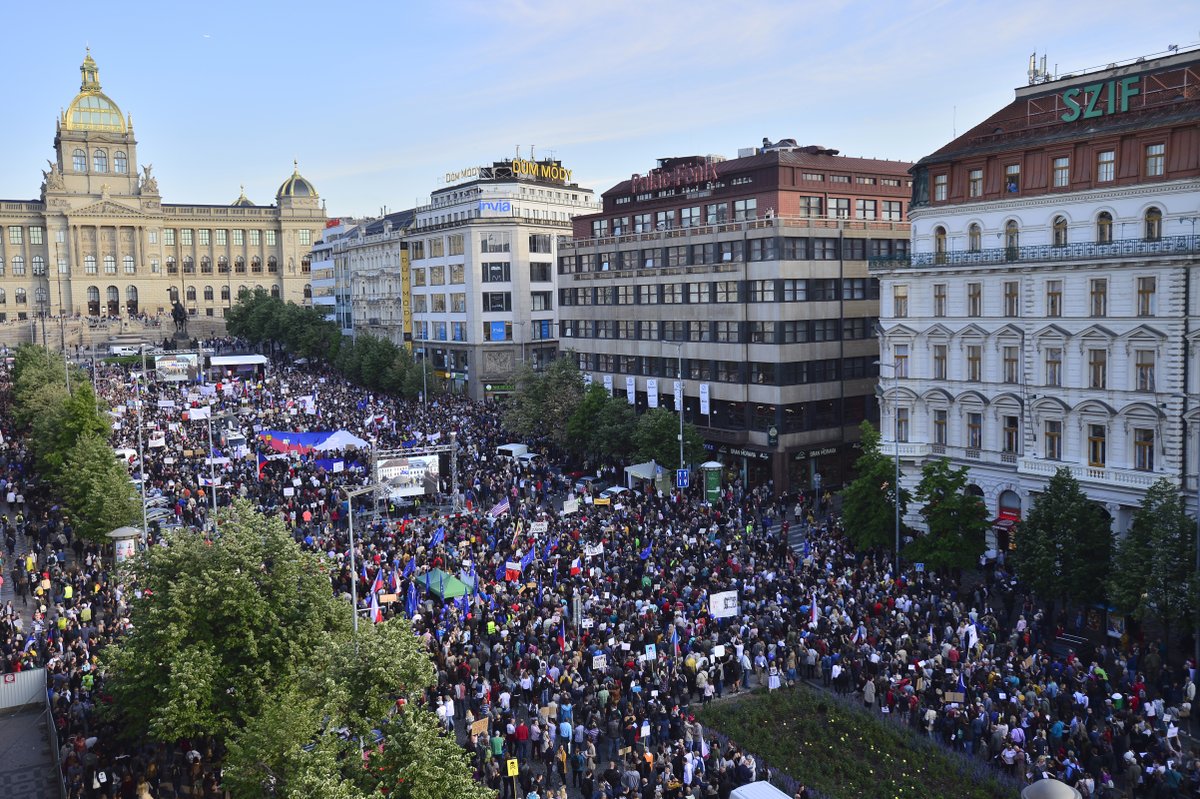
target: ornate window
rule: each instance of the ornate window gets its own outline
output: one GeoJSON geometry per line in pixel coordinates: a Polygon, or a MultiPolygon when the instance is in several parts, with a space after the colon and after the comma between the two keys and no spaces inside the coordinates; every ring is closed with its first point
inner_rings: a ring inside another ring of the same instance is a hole
{"type": "Polygon", "coordinates": [[[32,258],[32,272],[34,276],[45,276],[46,272],[46,267],[44,258],[40,255],[34,255],[32,258]]]}
{"type": "Polygon", "coordinates": [[[196,302],[196,291],[194,287],[188,286],[185,293],[186,299],[189,302],[196,302]]]}
{"type": "Polygon", "coordinates": [[[116,274],[117,270],[116,265],[116,260],[115,256],[111,254],[108,254],[103,257],[104,267],[104,272],[109,275],[116,274]]]}
{"type": "Polygon", "coordinates": [[[1019,239],[1019,228],[1015,220],[1009,220],[1005,226],[1005,237],[1006,258],[1009,260],[1014,260],[1018,257],[1019,239]]]}
{"type": "Polygon", "coordinates": [[[267,261],[268,273],[274,273],[278,272],[278,262],[276,256],[269,256],[267,261]]]}
{"type": "Polygon", "coordinates": [[[1148,241],[1157,241],[1161,239],[1162,231],[1162,211],[1156,207],[1151,207],[1146,211],[1144,219],[1144,238],[1148,241]]]}
{"type": "Polygon", "coordinates": [[[1102,212],[1097,216],[1096,241],[1099,244],[1111,244],[1113,240],[1113,220],[1112,215],[1108,212],[1102,212]]]}
{"type": "Polygon", "coordinates": [[[939,263],[945,263],[946,259],[947,246],[946,235],[946,228],[939,226],[934,229],[934,238],[936,261],[939,263]]]}
{"type": "Polygon", "coordinates": [[[81,149],[75,149],[73,153],[73,171],[79,173],[86,173],[87,169],[87,155],[85,150],[81,149]]]}
{"type": "Polygon", "coordinates": [[[128,162],[126,153],[123,151],[116,151],[114,154],[113,164],[115,173],[122,174],[126,174],[128,171],[128,162]]]}
{"type": "Polygon", "coordinates": [[[979,252],[981,249],[981,227],[976,223],[972,223],[968,229],[968,247],[971,252],[979,252]]]}
{"type": "Polygon", "coordinates": [[[125,255],[122,260],[123,264],[123,270],[125,274],[132,275],[136,273],[134,257],[131,255],[125,255]]]}
{"type": "Polygon", "coordinates": [[[1064,216],[1055,216],[1053,223],[1053,245],[1057,247],[1065,247],[1068,242],[1068,230],[1067,221],[1064,216]]]}
{"type": "Polygon", "coordinates": [[[12,267],[12,275],[17,276],[25,276],[25,265],[24,258],[18,255],[12,257],[11,265],[12,267]]]}
{"type": "Polygon", "coordinates": [[[240,256],[235,259],[234,269],[235,273],[242,274],[246,273],[246,268],[245,259],[240,256]]]}
{"type": "Polygon", "coordinates": [[[227,285],[221,286],[220,293],[222,301],[229,302],[230,300],[230,287],[227,285]]]}
{"type": "Polygon", "coordinates": [[[304,299],[312,299],[312,288],[310,284],[305,284],[303,288],[303,295],[304,299]]]}
{"type": "Polygon", "coordinates": [[[84,259],[85,274],[97,274],[97,258],[93,255],[86,255],[84,259]]]}
{"type": "Polygon", "coordinates": [[[108,171],[108,157],[106,152],[100,149],[96,149],[93,154],[93,171],[97,173],[104,173],[108,171]]]}
{"type": "Polygon", "coordinates": [[[205,302],[212,302],[214,298],[214,291],[212,286],[205,286],[203,290],[203,294],[205,302]]]}

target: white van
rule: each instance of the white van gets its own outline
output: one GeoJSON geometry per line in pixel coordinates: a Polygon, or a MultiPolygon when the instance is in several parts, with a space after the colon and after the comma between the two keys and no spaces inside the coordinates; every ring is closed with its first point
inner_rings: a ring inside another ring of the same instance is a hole
{"type": "Polygon", "coordinates": [[[756,781],[735,789],[731,792],[730,799],[793,799],[788,794],[780,790],[766,781],[756,781]]]}
{"type": "Polygon", "coordinates": [[[110,345],[108,351],[110,356],[121,357],[135,356],[139,354],[139,348],[127,345],[110,345]]]}
{"type": "Polygon", "coordinates": [[[529,452],[529,448],[526,444],[510,443],[498,447],[496,451],[497,455],[504,458],[509,458],[516,460],[529,452]]]}

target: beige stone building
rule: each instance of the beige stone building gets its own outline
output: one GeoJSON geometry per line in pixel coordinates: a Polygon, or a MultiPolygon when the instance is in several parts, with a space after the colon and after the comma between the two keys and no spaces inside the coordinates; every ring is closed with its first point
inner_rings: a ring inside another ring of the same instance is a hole
{"type": "Polygon", "coordinates": [[[242,194],[230,205],[163,203],[150,163],[140,167],[132,121],[101,89],[96,63],[89,54],[81,66],[81,90],[55,124],[54,158],[47,163],[39,200],[0,200],[0,322],[56,315],[103,317],[169,312],[176,297],[193,317],[222,317],[243,288],[262,287],[285,299],[302,303],[310,300],[309,252],[324,226],[325,215],[314,187],[295,170],[280,186],[273,206],[256,206],[242,194]]]}

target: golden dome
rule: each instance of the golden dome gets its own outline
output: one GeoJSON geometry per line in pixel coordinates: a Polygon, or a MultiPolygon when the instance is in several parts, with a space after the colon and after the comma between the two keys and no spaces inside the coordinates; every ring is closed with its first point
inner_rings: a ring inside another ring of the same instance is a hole
{"type": "Polygon", "coordinates": [[[294,161],[294,173],[280,186],[276,196],[278,200],[284,197],[309,198],[317,198],[318,194],[313,185],[298,173],[298,162],[294,161]]]}
{"type": "Polygon", "coordinates": [[[98,69],[89,52],[80,68],[82,77],[80,91],[63,115],[62,127],[67,130],[125,133],[127,129],[126,122],[118,106],[102,92],[98,77],[98,69]]]}

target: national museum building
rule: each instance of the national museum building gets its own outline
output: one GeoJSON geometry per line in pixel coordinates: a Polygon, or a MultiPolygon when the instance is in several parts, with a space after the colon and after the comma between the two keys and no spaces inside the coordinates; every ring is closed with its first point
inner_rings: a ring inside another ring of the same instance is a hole
{"type": "Polygon", "coordinates": [[[264,288],[288,301],[307,302],[309,295],[309,249],[324,227],[325,217],[315,188],[296,171],[279,187],[274,206],[257,207],[242,194],[231,205],[164,204],[150,165],[139,168],[132,122],[101,89],[96,63],[89,54],[82,63],[80,91],[56,123],[55,154],[44,174],[39,200],[0,200],[0,321],[59,314],[107,317],[167,312],[177,298],[192,316],[221,317],[242,289],[264,288]]]}

